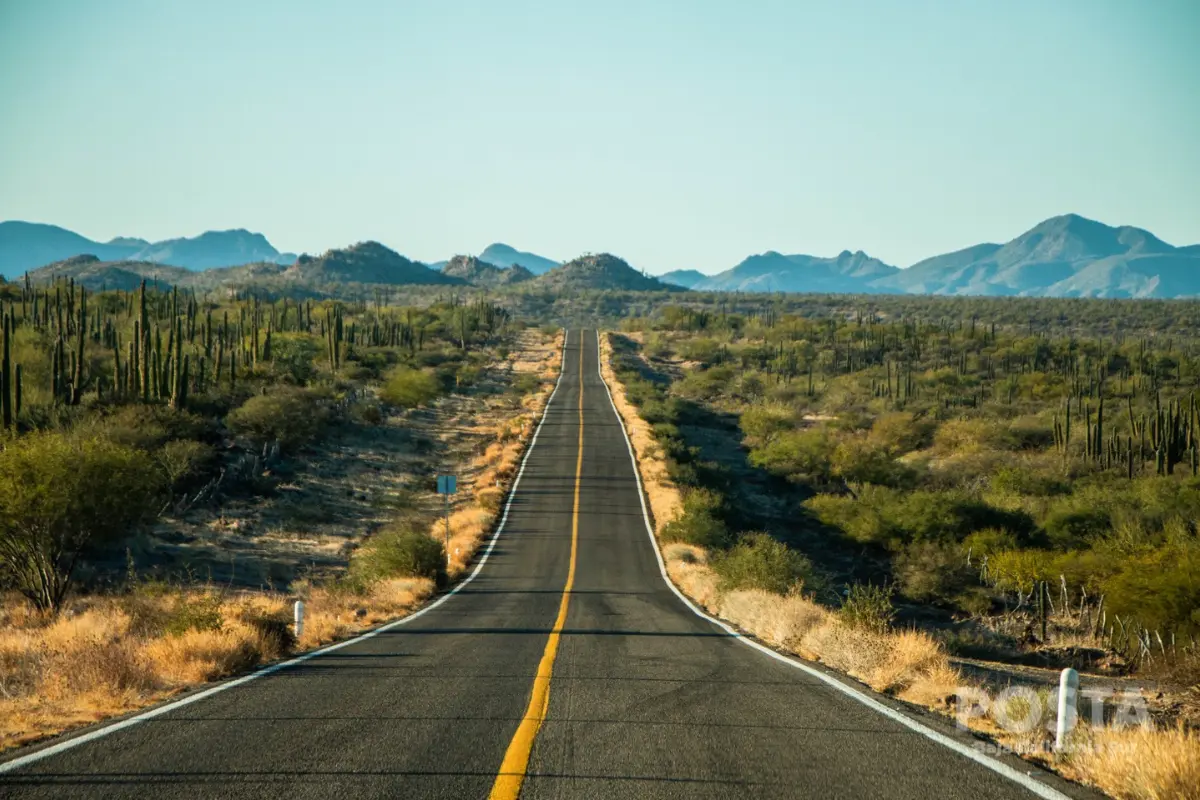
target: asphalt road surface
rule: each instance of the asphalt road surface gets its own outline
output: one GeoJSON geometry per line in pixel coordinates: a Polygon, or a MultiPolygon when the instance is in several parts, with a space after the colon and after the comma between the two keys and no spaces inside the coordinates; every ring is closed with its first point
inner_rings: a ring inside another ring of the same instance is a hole
{"type": "MultiPolygon", "coordinates": [[[[31,760],[0,764],[0,797],[274,798],[477,798],[481,797],[572,798],[726,798],[730,797],[1029,798],[1032,790],[849,696],[810,673],[758,651],[689,609],[664,583],[646,528],[639,491],[623,430],[599,376],[596,333],[569,332],[563,374],[512,500],[508,520],[477,577],[432,610],[380,633],[113,731],[101,727],[22,756],[31,760]]],[[[1027,782],[1078,796],[1090,796],[1053,777],[1010,759],[1027,782]]],[[[946,724],[921,717],[927,729],[969,743],[946,724]]]]}

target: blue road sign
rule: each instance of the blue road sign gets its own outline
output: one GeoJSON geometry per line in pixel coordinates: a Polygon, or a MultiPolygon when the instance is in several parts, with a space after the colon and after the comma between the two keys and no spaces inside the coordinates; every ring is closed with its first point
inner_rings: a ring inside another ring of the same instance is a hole
{"type": "Polygon", "coordinates": [[[437,478],[437,493],[442,494],[452,494],[456,492],[456,476],[439,475],[437,478]]]}

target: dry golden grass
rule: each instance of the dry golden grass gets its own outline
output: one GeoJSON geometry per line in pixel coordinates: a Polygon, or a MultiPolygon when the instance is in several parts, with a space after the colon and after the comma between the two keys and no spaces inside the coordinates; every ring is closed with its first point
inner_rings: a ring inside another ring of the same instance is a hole
{"type": "Polygon", "coordinates": [[[827,623],[828,612],[808,600],[797,595],[784,597],[759,590],[741,590],[728,593],[721,597],[718,609],[719,615],[734,622],[743,630],[761,640],[781,649],[796,651],[807,636],[815,629],[827,623]]]}
{"type": "Polygon", "coordinates": [[[0,651],[0,749],[6,749],[147,704],[195,683],[216,679],[281,656],[287,639],[269,635],[262,623],[272,611],[284,609],[283,599],[272,596],[217,598],[219,630],[183,630],[172,636],[165,630],[171,620],[178,618],[178,608],[210,596],[210,592],[177,590],[125,597],[82,598],[73,602],[57,617],[47,618],[34,613],[22,598],[5,597],[0,651]]]}
{"type": "Polygon", "coordinates": [[[679,514],[682,508],[682,497],[679,490],[670,479],[667,468],[655,439],[650,425],[641,418],[636,407],[627,400],[623,383],[617,380],[611,364],[612,348],[611,333],[605,333],[600,338],[600,359],[602,376],[609,388],[615,405],[628,433],[637,460],[645,494],[656,533],[660,534],[665,526],[679,514]]]}
{"type": "Polygon", "coordinates": [[[1073,743],[1072,752],[1062,758],[1059,767],[1070,777],[1093,785],[1110,795],[1121,800],[1195,800],[1200,797],[1200,734],[1179,727],[1167,729],[1133,726],[1124,728],[1082,729],[1073,743]]]}
{"type": "Polygon", "coordinates": [[[669,546],[664,558],[667,568],[668,576],[683,593],[710,613],[719,613],[719,605],[721,600],[716,573],[707,565],[706,556],[701,548],[679,543],[669,546]]]}
{"type": "Polygon", "coordinates": [[[303,635],[299,643],[300,649],[310,649],[341,640],[407,614],[419,605],[434,592],[433,581],[421,578],[392,578],[374,582],[361,594],[338,589],[335,585],[303,587],[299,593],[306,603],[306,615],[303,635]]]}

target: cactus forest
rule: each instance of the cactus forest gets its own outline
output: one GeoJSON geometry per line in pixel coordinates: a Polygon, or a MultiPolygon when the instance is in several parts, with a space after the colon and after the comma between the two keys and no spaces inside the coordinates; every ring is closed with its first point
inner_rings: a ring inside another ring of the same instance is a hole
{"type": "Polygon", "coordinates": [[[511,328],[509,313],[491,302],[447,295],[419,307],[393,305],[381,289],[353,301],[266,299],[252,292],[203,295],[143,281],[136,290],[90,292],[68,280],[38,286],[27,279],[2,286],[3,359],[0,365],[0,411],[7,437],[0,465],[0,510],[7,522],[0,537],[3,580],[41,610],[57,610],[71,590],[78,566],[106,548],[119,548],[125,538],[166,511],[219,503],[224,496],[265,491],[261,476],[270,463],[313,442],[340,420],[380,420],[374,405],[417,406],[455,389],[495,356],[489,352],[511,328]]]}

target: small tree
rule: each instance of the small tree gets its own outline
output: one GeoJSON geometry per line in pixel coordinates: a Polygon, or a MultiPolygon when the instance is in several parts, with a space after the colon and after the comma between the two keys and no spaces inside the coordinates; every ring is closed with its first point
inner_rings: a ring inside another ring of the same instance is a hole
{"type": "Polygon", "coordinates": [[[388,373],[384,384],[379,391],[380,398],[391,405],[403,408],[414,408],[428,403],[439,395],[439,386],[436,378],[431,372],[398,365],[388,373]]]}
{"type": "Polygon", "coordinates": [[[253,396],[227,416],[226,423],[235,433],[245,436],[258,444],[265,444],[277,440],[284,449],[297,448],[316,440],[321,434],[329,419],[329,412],[317,394],[309,390],[288,386],[278,386],[270,394],[253,396]]]}
{"type": "Polygon", "coordinates": [[[67,594],[79,556],[87,546],[121,537],[135,526],[153,518],[160,500],[161,474],[143,453],[101,438],[78,438],[56,432],[32,433],[8,442],[0,456],[0,566],[17,588],[41,610],[57,610],[67,594]]]}

